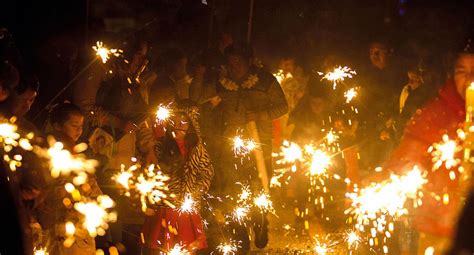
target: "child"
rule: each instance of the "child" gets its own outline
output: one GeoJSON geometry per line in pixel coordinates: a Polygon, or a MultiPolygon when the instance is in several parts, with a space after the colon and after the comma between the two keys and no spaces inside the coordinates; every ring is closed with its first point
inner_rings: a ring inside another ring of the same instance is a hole
{"type": "MultiPolygon", "coordinates": [[[[82,216],[72,206],[66,207],[65,199],[69,197],[69,201],[73,201],[67,192],[64,187],[67,182],[71,182],[71,178],[67,176],[63,176],[53,179],[49,178],[48,184],[44,192],[44,199],[38,207],[38,215],[39,221],[44,231],[44,235],[47,241],[46,246],[50,254],[71,255],[79,254],[90,255],[95,255],[95,242],[93,237],[90,237],[86,230],[77,229],[75,235],[75,242],[69,247],[65,247],[63,243],[65,239],[65,228],[64,224],[68,221],[77,222],[82,216]]],[[[64,148],[74,153],[73,149],[82,134],[83,129],[84,116],[78,107],[70,103],[60,103],[50,112],[49,121],[53,131],[49,132],[49,136],[52,136],[55,140],[64,144],[64,148]]],[[[81,195],[94,198],[98,196],[102,193],[96,183],[95,176],[89,174],[88,181],[79,188],[81,195]]]]}
{"type": "Polygon", "coordinates": [[[186,196],[191,196],[198,204],[200,198],[206,193],[209,188],[214,171],[207,152],[201,140],[198,121],[198,110],[190,101],[186,100],[177,104],[165,135],[159,139],[156,148],[156,152],[160,167],[171,178],[169,184],[170,191],[177,196],[175,203],[176,209],[162,207],[154,211],[153,215],[146,218],[143,230],[146,254],[161,254],[170,250],[177,244],[183,246],[190,252],[206,249],[207,245],[201,217],[194,204],[192,211],[178,211],[186,196]]]}

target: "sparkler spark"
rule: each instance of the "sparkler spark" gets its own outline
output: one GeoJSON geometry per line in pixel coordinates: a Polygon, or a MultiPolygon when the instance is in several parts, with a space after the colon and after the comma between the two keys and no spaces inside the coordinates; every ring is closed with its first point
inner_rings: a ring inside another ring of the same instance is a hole
{"type": "Polygon", "coordinates": [[[371,185],[355,193],[345,194],[353,201],[350,209],[346,210],[346,213],[353,213],[356,220],[356,228],[364,233],[364,226],[370,227],[370,234],[373,239],[379,232],[385,235],[385,237],[390,238],[393,226],[392,220],[403,215],[407,214],[407,210],[404,205],[408,198],[415,199],[419,190],[427,181],[424,175],[416,166],[412,170],[405,175],[401,176],[392,175],[390,180],[380,183],[371,185]]]}
{"type": "Polygon", "coordinates": [[[345,234],[345,238],[344,238],[347,243],[349,249],[356,250],[359,245],[360,244],[362,240],[360,236],[354,231],[350,231],[345,234]]]}
{"type": "Polygon", "coordinates": [[[335,68],[334,69],[334,70],[329,72],[325,74],[320,72],[317,73],[320,75],[325,75],[321,78],[333,82],[333,89],[337,88],[337,83],[345,80],[345,78],[351,78],[358,73],[350,68],[346,66],[343,67],[339,66],[335,68]]]}
{"type": "Polygon", "coordinates": [[[103,63],[105,64],[110,58],[111,55],[118,57],[120,55],[121,51],[122,50],[112,49],[108,49],[104,43],[100,41],[97,41],[95,46],[92,46],[92,49],[96,52],[96,56],[100,57],[103,63]]]}
{"type": "Polygon", "coordinates": [[[257,144],[251,139],[242,139],[242,137],[240,136],[235,136],[233,140],[233,150],[235,155],[239,156],[243,156],[249,153],[254,150],[257,146],[257,144]]]}
{"type": "Polygon", "coordinates": [[[74,208],[80,213],[84,216],[83,227],[88,230],[90,236],[93,237],[97,236],[97,234],[101,235],[101,236],[105,234],[105,231],[108,227],[108,222],[115,222],[117,218],[117,214],[113,212],[109,213],[107,210],[111,209],[114,205],[114,201],[106,195],[102,195],[97,198],[97,201],[81,202],[75,203],[74,208]]]}
{"type": "Polygon", "coordinates": [[[184,248],[185,247],[179,244],[177,244],[170,250],[169,250],[167,254],[170,255],[190,255],[191,253],[184,248]]]}
{"type": "Polygon", "coordinates": [[[243,207],[238,207],[234,209],[233,215],[232,215],[234,220],[241,223],[244,221],[248,214],[250,209],[248,208],[250,207],[247,206],[243,207]]]}
{"type": "Polygon", "coordinates": [[[165,122],[172,116],[172,112],[169,105],[165,106],[165,105],[160,104],[156,112],[156,119],[159,124],[161,124],[165,122]]]}
{"type": "Polygon", "coordinates": [[[356,88],[352,88],[350,89],[345,92],[344,91],[344,96],[346,99],[346,103],[350,103],[353,99],[354,98],[358,95],[357,89],[356,88]]]}
{"type": "Polygon", "coordinates": [[[443,141],[440,143],[434,143],[428,150],[432,156],[433,166],[433,170],[438,170],[444,163],[446,169],[450,169],[455,166],[459,165],[460,161],[459,159],[455,158],[456,154],[462,150],[462,146],[458,145],[454,140],[449,139],[448,135],[443,135],[443,141]]]}
{"type": "Polygon", "coordinates": [[[327,154],[322,151],[318,149],[319,150],[316,150],[312,156],[309,172],[311,176],[320,175],[324,174],[331,163],[331,159],[330,158],[327,154]]]}
{"type": "Polygon", "coordinates": [[[285,141],[284,141],[283,145],[281,148],[281,154],[283,157],[283,159],[278,161],[277,163],[282,164],[290,163],[294,163],[298,160],[302,160],[303,158],[303,152],[300,146],[299,147],[296,143],[285,141]]]}
{"type": "Polygon", "coordinates": [[[47,252],[46,248],[36,248],[35,246],[34,251],[34,255],[49,255],[49,252],[47,252]]]}
{"type": "Polygon", "coordinates": [[[196,202],[195,202],[190,194],[186,194],[184,198],[183,204],[182,202],[180,209],[179,207],[178,209],[179,213],[191,213],[195,211],[196,202]]]}
{"type": "Polygon", "coordinates": [[[220,244],[217,246],[217,250],[223,255],[234,255],[237,253],[239,246],[238,242],[231,240],[228,242],[227,242],[220,244]]]}
{"type": "Polygon", "coordinates": [[[270,212],[274,211],[272,202],[269,195],[262,191],[258,196],[254,198],[254,205],[259,208],[262,212],[270,212]]]}

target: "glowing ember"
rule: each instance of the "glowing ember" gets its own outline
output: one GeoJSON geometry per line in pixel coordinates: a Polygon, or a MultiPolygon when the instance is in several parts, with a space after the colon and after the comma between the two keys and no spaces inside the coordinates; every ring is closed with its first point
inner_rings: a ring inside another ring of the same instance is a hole
{"type": "Polygon", "coordinates": [[[100,57],[103,63],[106,63],[110,57],[112,55],[117,57],[119,56],[121,51],[116,49],[108,49],[101,41],[97,41],[95,46],[92,46],[92,50],[93,48],[96,52],[96,56],[100,57]]]}
{"type": "Polygon", "coordinates": [[[187,255],[192,254],[184,248],[184,246],[177,244],[173,247],[173,248],[166,253],[166,254],[171,255],[187,255]]]}
{"type": "Polygon", "coordinates": [[[156,112],[156,118],[157,122],[161,124],[165,122],[172,116],[172,112],[169,105],[168,106],[160,105],[159,106],[156,112]]]}
{"type": "Polygon", "coordinates": [[[443,141],[439,144],[437,143],[433,144],[428,150],[432,156],[433,166],[433,170],[439,169],[444,163],[446,170],[456,166],[460,164],[460,160],[455,158],[456,153],[462,151],[462,146],[460,146],[453,140],[449,139],[448,135],[443,135],[443,141]]]}
{"type": "Polygon", "coordinates": [[[125,172],[122,171],[122,172],[115,175],[111,178],[114,180],[126,189],[130,189],[129,183],[131,178],[133,177],[133,174],[130,172],[129,171],[125,172]]]}
{"type": "Polygon", "coordinates": [[[355,98],[358,94],[358,93],[356,89],[357,88],[352,88],[350,89],[345,92],[344,91],[344,96],[346,99],[346,103],[350,103],[354,97],[355,98]]]}
{"type": "Polygon", "coordinates": [[[238,156],[243,156],[249,153],[254,150],[257,146],[257,145],[253,140],[249,139],[243,139],[239,136],[235,136],[233,140],[233,146],[234,154],[238,156]]]}
{"type": "Polygon", "coordinates": [[[163,175],[161,171],[155,171],[155,165],[150,165],[146,170],[133,180],[133,189],[139,193],[140,199],[142,206],[142,211],[146,211],[148,203],[153,204],[164,203],[173,208],[175,207],[166,199],[175,196],[172,194],[167,194],[169,190],[166,183],[169,179],[169,176],[163,175]]]}
{"type": "Polygon", "coordinates": [[[98,234],[102,236],[105,234],[105,231],[108,227],[108,222],[115,222],[117,218],[116,213],[109,213],[107,210],[112,208],[114,206],[114,202],[111,198],[106,195],[102,195],[97,198],[97,201],[85,202],[79,202],[74,205],[75,209],[84,216],[83,227],[88,230],[90,236],[94,237],[98,234]]]}
{"type": "Polygon", "coordinates": [[[338,82],[342,82],[346,78],[352,78],[354,74],[355,75],[357,74],[355,71],[350,68],[346,66],[343,67],[339,66],[334,69],[334,70],[329,72],[325,74],[324,73],[318,72],[319,75],[324,75],[322,79],[325,79],[333,82],[333,88],[335,89],[337,85],[338,82]]]}
{"type": "Polygon", "coordinates": [[[326,136],[326,140],[328,144],[332,144],[332,143],[336,142],[339,137],[332,131],[330,131],[326,136]]]}

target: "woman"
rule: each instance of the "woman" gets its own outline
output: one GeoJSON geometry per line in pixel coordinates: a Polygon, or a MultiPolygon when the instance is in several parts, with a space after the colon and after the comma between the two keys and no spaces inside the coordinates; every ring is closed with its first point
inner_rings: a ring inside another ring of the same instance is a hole
{"type": "Polygon", "coordinates": [[[195,204],[191,206],[191,210],[183,210],[182,206],[184,201],[191,198],[198,203],[200,198],[208,191],[214,171],[207,152],[201,139],[198,121],[198,110],[190,101],[186,100],[177,104],[174,110],[165,135],[159,139],[156,148],[156,154],[162,171],[170,176],[169,188],[172,193],[176,195],[175,208],[164,207],[154,210],[153,214],[146,219],[143,231],[145,242],[145,254],[161,254],[170,250],[176,245],[181,245],[190,252],[205,249],[207,245],[201,217],[195,204]]]}

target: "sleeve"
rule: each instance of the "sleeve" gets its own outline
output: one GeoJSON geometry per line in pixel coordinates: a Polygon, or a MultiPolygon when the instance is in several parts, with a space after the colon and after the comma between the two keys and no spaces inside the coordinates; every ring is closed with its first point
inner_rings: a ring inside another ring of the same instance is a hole
{"type": "Polygon", "coordinates": [[[213,175],[214,175],[214,169],[212,164],[208,153],[203,144],[200,143],[194,150],[194,151],[186,165],[183,183],[185,192],[195,195],[206,193],[209,189],[213,175]]]}
{"type": "Polygon", "coordinates": [[[137,144],[136,144],[139,151],[143,154],[145,154],[153,150],[155,146],[155,140],[153,134],[153,130],[152,130],[150,118],[148,118],[148,119],[142,122],[138,125],[138,129],[136,134],[137,136],[137,144]]]}
{"type": "Polygon", "coordinates": [[[273,120],[278,118],[282,116],[288,112],[288,105],[284,94],[282,89],[280,85],[273,76],[271,80],[270,79],[271,84],[267,92],[270,99],[270,103],[268,106],[268,108],[259,113],[261,119],[273,120]]]}

